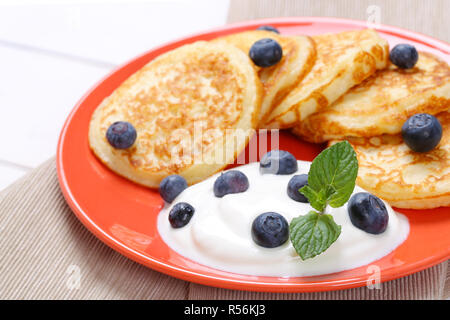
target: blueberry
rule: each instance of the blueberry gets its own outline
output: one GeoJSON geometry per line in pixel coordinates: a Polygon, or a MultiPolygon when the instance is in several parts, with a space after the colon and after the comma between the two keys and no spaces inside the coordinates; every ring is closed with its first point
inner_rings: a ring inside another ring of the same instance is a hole
{"type": "Polygon", "coordinates": [[[375,234],[383,233],[387,228],[389,217],[386,207],[381,199],[367,192],[361,192],[353,195],[348,202],[348,211],[351,222],[356,227],[368,233],[375,234]]]}
{"type": "Polygon", "coordinates": [[[416,64],[419,58],[418,52],[414,46],[407,44],[397,44],[390,52],[390,61],[395,65],[400,68],[404,69],[408,69],[413,68],[416,64]]]}
{"type": "Polygon", "coordinates": [[[402,136],[404,141],[408,146],[411,149],[416,152],[428,152],[438,145],[442,137],[442,127],[438,119],[432,115],[423,113],[414,115],[407,120],[402,127],[402,136]]]}
{"type": "Polygon", "coordinates": [[[266,212],[256,217],[252,224],[252,228],[251,231],[254,242],[260,246],[268,248],[272,248],[277,247],[283,244],[288,240],[289,236],[289,227],[288,223],[285,218],[281,215],[277,213],[273,212],[266,212]]]}
{"type": "Polygon", "coordinates": [[[217,178],[214,184],[214,193],[216,197],[222,197],[228,194],[245,192],[249,187],[249,183],[248,179],[246,175],[240,171],[236,170],[231,170],[223,173],[217,178]]]}
{"type": "Polygon", "coordinates": [[[282,150],[272,150],[267,153],[261,158],[260,163],[260,172],[263,174],[267,173],[274,174],[285,175],[295,173],[298,169],[298,164],[296,158],[290,153],[286,151],[282,150]]]}
{"type": "Polygon", "coordinates": [[[182,191],[188,187],[186,180],[181,176],[177,175],[171,175],[169,176],[168,176],[162,180],[159,186],[159,192],[162,198],[167,202],[171,203],[182,191]]]}
{"type": "Polygon", "coordinates": [[[192,217],[195,211],[195,209],[189,204],[185,202],[176,203],[169,213],[169,221],[172,227],[175,228],[179,228],[183,227],[188,224],[192,217]]]}
{"type": "Polygon", "coordinates": [[[131,147],[134,143],[136,139],[137,135],[135,128],[129,123],[124,121],[119,121],[113,123],[107,130],[106,137],[111,146],[117,149],[127,149],[131,147]]]}
{"type": "Polygon", "coordinates": [[[300,175],[296,175],[291,178],[288,184],[287,189],[288,196],[292,199],[299,202],[307,203],[309,202],[307,198],[301,193],[298,190],[308,184],[308,175],[306,174],[302,174],[300,175]]]}
{"type": "Polygon", "coordinates": [[[250,58],[257,66],[264,67],[268,67],[272,66],[276,64],[281,60],[282,56],[282,49],[279,43],[272,39],[268,38],[264,38],[255,42],[251,47],[249,53],[250,58]]]}
{"type": "Polygon", "coordinates": [[[257,30],[261,30],[270,31],[278,34],[280,33],[279,30],[272,26],[268,25],[265,25],[258,27],[257,30]]]}

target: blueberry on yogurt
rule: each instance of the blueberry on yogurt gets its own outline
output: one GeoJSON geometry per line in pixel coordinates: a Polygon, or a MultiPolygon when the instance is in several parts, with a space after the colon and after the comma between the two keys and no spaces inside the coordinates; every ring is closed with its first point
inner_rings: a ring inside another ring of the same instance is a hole
{"type": "Polygon", "coordinates": [[[372,194],[365,192],[360,192],[353,195],[348,202],[348,213],[351,221],[354,226],[368,233],[375,234],[383,233],[387,228],[389,217],[386,207],[382,200],[372,194]]]}
{"type": "Polygon", "coordinates": [[[290,153],[286,151],[282,150],[272,150],[267,153],[261,158],[260,163],[260,173],[265,174],[271,174],[286,175],[294,173],[298,170],[298,164],[296,158],[290,153]]]}
{"type": "Polygon", "coordinates": [[[168,176],[162,180],[159,186],[159,192],[161,196],[166,202],[171,203],[182,191],[188,187],[186,180],[181,176],[179,175],[171,175],[169,176],[168,176]]]}
{"type": "Polygon", "coordinates": [[[169,221],[172,227],[175,228],[181,228],[188,224],[192,217],[195,211],[195,209],[189,204],[185,202],[181,202],[176,204],[175,204],[173,208],[170,210],[169,215],[169,221]]]}
{"type": "Polygon", "coordinates": [[[112,124],[107,130],[106,135],[107,140],[111,146],[117,149],[127,149],[131,147],[134,143],[137,137],[137,133],[135,128],[129,122],[123,121],[117,121],[112,124]]]}
{"type": "Polygon", "coordinates": [[[289,197],[295,201],[304,203],[308,203],[309,202],[307,198],[301,193],[298,190],[308,184],[308,175],[306,174],[301,174],[299,175],[294,175],[290,180],[287,187],[287,193],[289,197]]]}
{"type": "Polygon", "coordinates": [[[256,217],[252,224],[251,232],[252,238],[257,245],[268,248],[272,248],[280,246],[288,240],[289,236],[289,225],[286,219],[281,215],[277,213],[273,212],[266,212],[256,217]]]}
{"type": "Polygon", "coordinates": [[[268,38],[264,38],[257,41],[250,47],[249,55],[254,64],[260,67],[268,67],[272,66],[276,64],[281,60],[283,53],[282,48],[278,42],[272,39],[268,38]]]}
{"type": "Polygon", "coordinates": [[[245,192],[249,187],[249,182],[247,176],[239,170],[230,170],[221,174],[216,180],[214,184],[213,189],[215,196],[220,198],[228,194],[238,193],[245,192]]]}

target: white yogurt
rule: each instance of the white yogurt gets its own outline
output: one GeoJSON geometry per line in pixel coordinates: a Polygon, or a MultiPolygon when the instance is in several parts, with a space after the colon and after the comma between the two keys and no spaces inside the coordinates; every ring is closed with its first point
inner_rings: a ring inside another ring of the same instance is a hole
{"type": "MultiPolygon", "coordinates": [[[[249,188],[246,192],[226,195],[221,198],[214,197],[213,186],[218,174],[185,190],[169,205],[160,212],[158,219],[158,229],[161,236],[168,246],[181,255],[201,264],[225,271],[248,275],[286,277],[319,275],[337,272],[362,266],[375,261],[390,253],[407,238],[409,231],[409,224],[406,217],[393,211],[391,207],[385,202],[389,215],[388,227],[382,234],[376,235],[370,234],[353,226],[347,212],[347,205],[337,208],[328,207],[325,212],[332,215],[336,223],[343,227],[338,239],[324,253],[305,261],[301,260],[289,240],[281,246],[274,248],[265,248],[257,245],[251,238],[251,226],[255,218],[262,213],[271,211],[283,215],[288,222],[300,215],[304,215],[313,209],[310,205],[292,200],[287,194],[287,184],[294,174],[309,173],[310,162],[298,161],[299,171],[292,175],[259,174],[259,163],[254,163],[236,168],[245,174],[249,180],[249,188]],[[195,213],[187,225],[178,229],[171,228],[167,215],[177,202],[187,202],[195,208],[195,213]]],[[[354,193],[364,191],[356,186],[354,193]]]]}

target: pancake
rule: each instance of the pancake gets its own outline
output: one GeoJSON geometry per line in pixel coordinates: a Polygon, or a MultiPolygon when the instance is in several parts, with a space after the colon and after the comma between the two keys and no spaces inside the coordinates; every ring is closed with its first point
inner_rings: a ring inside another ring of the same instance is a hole
{"type": "Polygon", "coordinates": [[[382,69],[386,67],[389,59],[389,49],[387,41],[383,39],[373,30],[367,29],[360,31],[351,31],[335,34],[326,34],[313,37],[317,53],[316,61],[312,69],[274,109],[265,122],[262,127],[269,128],[290,128],[314,113],[325,109],[353,86],[360,83],[375,73],[377,69],[382,69]]]}
{"type": "MultiPolygon", "coordinates": [[[[357,154],[359,165],[357,184],[368,191],[387,201],[392,205],[399,208],[426,209],[444,206],[450,206],[450,110],[436,115],[443,128],[443,135],[438,147],[426,153],[417,153],[411,150],[403,141],[401,134],[393,135],[385,135],[369,138],[354,137],[346,139],[351,143],[357,154]]],[[[337,140],[332,140],[330,144],[337,142],[337,140]]]]}
{"type": "Polygon", "coordinates": [[[350,90],[329,107],[306,118],[293,129],[293,133],[308,141],[318,143],[333,139],[340,139],[347,136],[368,137],[386,134],[394,134],[399,133],[404,122],[411,116],[418,113],[427,113],[435,115],[450,108],[450,68],[446,62],[442,61],[430,53],[420,52],[418,61],[414,69],[404,70],[392,65],[387,69],[379,71],[368,79],[350,90]]]}
{"type": "Polygon", "coordinates": [[[257,125],[262,93],[261,83],[249,57],[234,46],[201,41],[180,47],[164,54],[150,62],[127,79],[108,97],[101,103],[92,116],[89,131],[89,141],[91,149],[104,164],[120,175],[145,186],[156,188],[164,177],[173,174],[182,175],[191,184],[198,182],[215,173],[234,161],[236,157],[246,146],[257,125]],[[133,146],[125,150],[114,149],[107,141],[105,135],[107,128],[116,121],[129,121],[137,130],[137,139],[133,146]]]}
{"type": "Polygon", "coordinates": [[[311,69],[315,60],[315,49],[314,44],[310,37],[302,36],[283,36],[270,31],[254,30],[229,35],[215,39],[214,42],[225,42],[233,45],[239,48],[247,55],[251,47],[256,41],[265,38],[269,38],[278,42],[283,50],[283,56],[280,62],[273,66],[266,68],[262,68],[255,65],[262,83],[264,92],[261,106],[261,110],[258,121],[263,122],[274,106],[286,96],[289,92],[311,69]]]}

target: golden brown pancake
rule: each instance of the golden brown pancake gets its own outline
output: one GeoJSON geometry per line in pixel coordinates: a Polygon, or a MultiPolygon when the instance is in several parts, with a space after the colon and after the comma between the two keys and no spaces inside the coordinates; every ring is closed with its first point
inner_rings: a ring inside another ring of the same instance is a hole
{"type": "Polygon", "coordinates": [[[278,42],[282,48],[283,52],[283,56],[280,62],[273,66],[266,68],[262,68],[255,65],[262,83],[264,92],[260,111],[259,121],[263,122],[274,106],[286,96],[289,92],[311,69],[314,63],[316,57],[314,44],[310,37],[302,36],[283,36],[270,31],[256,30],[233,34],[215,39],[214,42],[225,42],[233,45],[239,48],[247,55],[251,47],[256,41],[265,38],[269,38],[278,42]]]}
{"type": "Polygon", "coordinates": [[[180,47],[164,54],[149,63],[126,80],[95,110],[90,123],[89,140],[91,148],[100,160],[115,172],[131,180],[143,185],[156,188],[164,177],[173,174],[179,174],[186,178],[188,184],[196,183],[215,173],[234,161],[238,153],[245,148],[249,138],[256,128],[262,93],[261,83],[249,57],[234,46],[202,41],[180,47]],[[133,146],[125,150],[114,149],[108,142],[105,136],[107,128],[116,121],[129,121],[137,130],[137,139],[133,146]]]}
{"type": "Polygon", "coordinates": [[[420,52],[418,61],[415,67],[408,70],[400,69],[393,65],[386,69],[378,72],[360,84],[354,87],[329,107],[306,118],[293,129],[293,133],[308,141],[318,143],[333,139],[340,139],[347,136],[368,137],[384,134],[394,134],[399,133],[404,122],[411,116],[418,113],[427,113],[435,115],[450,108],[450,68],[447,63],[439,59],[430,53],[420,52]]]}
{"type": "Polygon", "coordinates": [[[360,83],[373,74],[376,70],[385,68],[388,62],[389,50],[387,41],[381,38],[374,30],[368,29],[359,31],[351,31],[334,34],[326,34],[313,37],[317,54],[316,62],[311,70],[279,104],[275,107],[262,126],[266,128],[290,128],[314,113],[324,110],[348,90],[355,85],[360,83]]]}
{"type": "MultiPolygon", "coordinates": [[[[418,153],[411,150],[403,141],[401,134],[391,135],[384,135],[368,138],[347,138],[357,153],[359,168],[357,184],[368,191],[387,201],[392,205],[399,208],[422,209],[434,208],[444,206],[450,206],[450,111],[440,113],[437,117],[443,128],[443,135],[438,147],[426,153],[418,153]]],[[[332,140],[330,144],[338,142],[338,140],[332,140]]]]}

